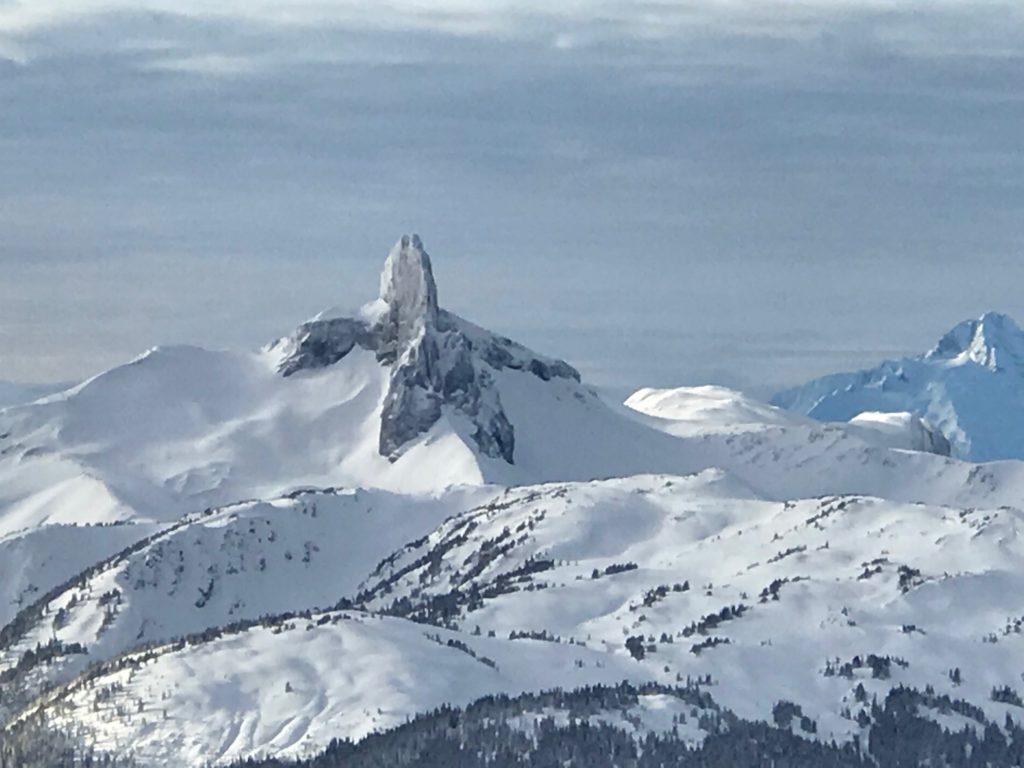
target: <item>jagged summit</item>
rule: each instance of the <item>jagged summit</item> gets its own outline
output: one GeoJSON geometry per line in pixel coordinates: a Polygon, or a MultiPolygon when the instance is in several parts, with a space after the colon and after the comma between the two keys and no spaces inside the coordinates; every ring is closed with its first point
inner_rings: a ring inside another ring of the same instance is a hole
{"type": "Polygon", "coordinates": [[[1024,394],[1024,332],[1008,315],[989,311],[978,318],[963,321],[947,332],[933,349],[923,355],[887,361],[872,369],[829,375],[773,396],[772,404],[826,421],[848,420],[864,412],[911,412],[940,430],[958,457],[981,461],[1024,457],[1024,394]]]}
{"type": "Polygon", "coordinates": [[[274,345],[281,353],[279,371],[285,376],[336,364],[357,347],[374,353],[380,363],[391,367],[388,389],[382,405],[379,447],[380,454],[394,461],[411,441],[429,431],[443,416],[446,408],[469,420],[471,438],[484,455],[514,464],[515,431],[504,410],[493,373],[507,368],[528,372],[547,382],[556,377],[579,381],[578,371],[561,361],[544,358],[507,339],[483,330],[440,308],[430,258],[417,234],[404,235],[388,253],[381,276],[379,300],[362,311],[359,317],[321,317],[305,323],[291,336],[274,345]]]}
{"type": "Polygon", "coordinates": [[[430,258],[417,234],[403,236],[388,254],[380,280],[380,299],[387,307],[390,316],[388,322],[408,333],[414,333],[422,325],[428,327],[436,326],[439,312],[436,283],[434,279],[430,258]]]}
{"type": "Polygon", "coordinates": [[[994,371],[1020,365],[1024,358],[1024,333],[1012,318],[1002,313],[987,312],[979,318],[963,321],[942,337],[936,346],[925,355],[925,359],[976,363],[994,371]]]}

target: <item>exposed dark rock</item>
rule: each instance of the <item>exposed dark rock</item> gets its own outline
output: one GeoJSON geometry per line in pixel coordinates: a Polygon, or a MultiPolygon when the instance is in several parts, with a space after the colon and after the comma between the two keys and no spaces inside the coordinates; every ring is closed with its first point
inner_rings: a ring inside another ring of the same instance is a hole
{"type": "Polygon", "coordinates": [[[295,333],[295,351],[281,363],[280,370],[285,377],[302,370],[321,368],[332,365],[345,357],[356,345],[369,350],[375,350],[378,345],[373,330],[360,320],[349,318],[338,318],[327,320],[306,322],[295,333]]]}

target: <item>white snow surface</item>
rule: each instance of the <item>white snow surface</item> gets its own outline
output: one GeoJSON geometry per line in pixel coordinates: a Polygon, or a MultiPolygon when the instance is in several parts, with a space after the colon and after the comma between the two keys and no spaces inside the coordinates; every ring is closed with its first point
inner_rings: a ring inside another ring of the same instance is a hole
{"type": "Polygon", "coordinates": [[[445,407],[442,418],[391,462],[378,452],[381,411],[391,369],[359,347],[331,366],[284,377],[278,373],[279,351],[233,352],[178,346],[155,348],[129,364],[117,367],[61,394],[0,412],[0,535],[50,523],[169,522],[185,514],[246,499],[278,497],[300,487],[367,487],[414,494],[438,494],[453,486],[489,483],[511,485],[568,480],[578,481],[645,473],[687,474],[711,467],[724,468],[766,497],[781,498],[829,493],[860,493],[942,503],[1008,504],[1024,491],[1024,472],[1017,462],[976,472],[974,466],[936,456],[893,452],[875,431],[818,424],[716,388],[688,396],[690,406],[652,407],[652,394],[631,397],[632,409],[607,404],[589,387],[567,378],[542,379],[526,371],[507,368],[490,373],[517,436],[514,465],[478,453],[465,418],[445,407]],[[670,414],[668,419],[639,413],[635,407],[670,414]],[[994,481],[978,488],[978,481],[991,475],[994,481]]]}
{"type": "MultiPolygon", "coordinates": [[[[144,765],[199,766],[253,755],[307,756],[337,737],[359,738],[446,702],[463,705],[484,694],[649,679],[667,683],[710,675],[714,699],[745,717],[768,718],[780,698],[799,703],[825,739],[862,735],[852,691],[861,681],[872,696],[900,683],[968,699],[1000,721],[1009,708],[989,701],[993,685],[1018,686],[1024,659],[1020,594],[1024,586],[1024,462],[973,463],[962,457],[1024,456],[1024,432],[1015,429],[1024,395],[1024,342],[1012,320],[991,314],[954,328],[931,353],[859,374],[840,374],[776,398],[785,410],[719,387],[640,390],[623,405],[610,404],[570,376],[536,376],[526,361],[554,362],[501,339],[509,364],[472,359],[515,430],[514,463],[480,454],[466,413],[444,405],[441,418],[391,460],[379,454],[381,414],[393,367],[357,345],[335,362],[281,375],[282,345],[251,353],[164,346],[63,392],[0,410],[0,601],[0,670],[14,670],[38,644],[81,644],[85,651],[57,657],[18,675],[44,697],[19,703],[104,749],[132,751],[144,765]],[[888,658],[889,677],[873,677],[865,658],[888,658]],[[433,600],[444,597],[454,608],[443,628],[433,600]],[[645,657],[634,660],[625,643],[639,637],[645,657]],[[80,675],[92,662],[106,665],[89,680],[80,675]],[[943,434],[960,458],[943,456],[943,434]]],[[[390,313],[428,320],[440,311],[418,239],[407,237],[390,254],[379,299],[357,315],[367,323],[390,313]]],[[[671,722],[671,704],[652,698],[623,721],[638,732],[671,722]]],[[[447,314],[478,352],[499,337],[447,314]]]]}
{"type": "Polygon", "coordinates": [[[260,627],[181,650],[166,649],[136,669],[116,670],[85,685],[73,685],[60,692],[57,721],[85,730],[96,747],[134,755],[141,765],[205,765],[265,754],[294,758],[313,754],[339,735],[355,738],[404,723],[410,717],[448,703],[465,705],[487,694],[508,693],[645,679],[648,674],[629,660],[584,648],[532,640],[513,641],[470,636],[399,619],[341,610],[280,623],[277,627],[260,627]],[[131,718],[117,715],[117,706],[132,705],[131,718]],[[450,639],[465,644],[473,653],[446,645],[450,639]],[[104,701],[103,690],[117,690],[115,695],[104,701]]]}
{"type": "MultiPolygon", "coordinates": [[[[702,386],[667,389],[646,388],[637,391],[624,402],[628,408],[664,420],[662,429],[674,435],[692,437],[717,432],[725,434],[762,431],[768,426],[783,427],[798,431],[814,424],[814,420],[755,400],[739,392],[718,386],[702,386]]],[[[866,412],[855,415],[847,424],[837,423],[832,426],[876,446],[949,455],[950,447],[944,436],[921,418],[909,412],[890,413],[866,412]]]]}
{"type": "Polygon", "coordinates": [[[710,431],[737,432],[763,429],[767,425],[783,426],[809,424],[810,420],[754,400],[736,391],[719,386],[706,385],[697,387],[683,387],[667,389],[643,388],[631,395],[625,402],[626,406],[638,412],[672,421],[672,433],[679,435],[700,435],[710,431]]]}
{"type": "Polygon", "coordinates": [[[387,371],[368,353],[357,349],[333,367],[312,374],[281,377],[268,353],[214,352],[192,347],[163,347],[79,385],[63,395],[0,413],[0,433],[9,433],[0,445],[0,531],[53,522],[106,522],[129,519],[170,521],[186,513],[247,498],[275,497],[297,487],[341,485],[383,487],[405,492],[435,491],[454,484],[479,483],[484,478],[470,449],[450,425],[441,425],[393,464],[376,452],[378,417],[387,371]]]}

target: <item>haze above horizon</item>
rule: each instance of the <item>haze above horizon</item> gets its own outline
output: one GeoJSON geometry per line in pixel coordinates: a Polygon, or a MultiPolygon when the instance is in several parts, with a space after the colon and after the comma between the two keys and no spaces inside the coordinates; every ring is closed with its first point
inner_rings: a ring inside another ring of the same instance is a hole
{"type": "Polygon", "coordinates": [[[1021,231],[1024,12],[1010,3],[720,1],[693,6],[646,2],[574,2],[553,13],[538,3],[329,2],[280,4],[265,2],[0,0],[0,269],[0,379],[43,381],[81,379],[164,342],[256,348],[325,307],[360,303],[373,295],[380,261],[401,232],[419,231],[433,257],[443,306],[577,366],[588,380],[621,394],[641,386],[719,383],[761,395],[814,376],[925,350],[958,321],[993,308],[1023,318],[1021,231]]]}

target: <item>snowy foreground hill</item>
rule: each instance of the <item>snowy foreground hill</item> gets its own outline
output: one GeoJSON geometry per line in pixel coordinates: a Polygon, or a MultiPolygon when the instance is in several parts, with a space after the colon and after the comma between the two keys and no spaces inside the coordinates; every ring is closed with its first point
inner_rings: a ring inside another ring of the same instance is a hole
{"type": "Polygon", "coordinates": [[[0,410],[0,723],[12,739],[30,726],[64,733],[81,747],[132,759],[139,765],[200,766],[254,757],[309,758],[335,739],[365,740],[442,706],[479,707],[499,693],[546,705],[514,721],[528,735],[558,709],[542,692],[560,688],[574,713],[551,721],[571,725],[586,686],[607,686],[590,720],[636,738],[668,733],[690,745],[721,737],[722,711],[738,733],[742,722],[770,721],[805,743],[861,745],[880,734],[890,691],[918,691],[917,715],[950,730],[1004,728],[1024,715],[1024,607],[1024,462],[971,463],[957,456],[999,454],[1006,419],[967,406],[970,383],[1010,396],[1017,366],[1012,322],[992,315],[954,332],[930,354],[882,378],[829,379],[778,398],[789,411],[716,387],[639,391],[622,406],[607,403],[565,362],[538,354],[443,310],[423,244],[405,236],[387,256],[379,298],[353,313],[324,312],[260,351],[246,353],[163,347],[59,394],[0,410]],[[926,370],[933,386],[913,390],[926,370]]]}

